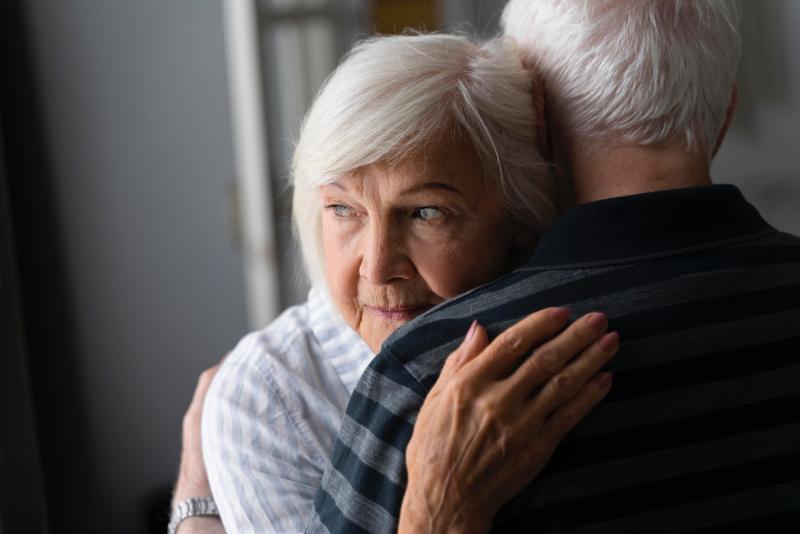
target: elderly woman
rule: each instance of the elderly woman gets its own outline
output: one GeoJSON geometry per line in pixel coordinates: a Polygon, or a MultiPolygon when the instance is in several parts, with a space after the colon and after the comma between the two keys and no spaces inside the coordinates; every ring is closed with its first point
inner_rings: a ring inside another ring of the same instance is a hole
{"type": "MultiPolygon", "coordinates": [[[[399,327],[445,300],[502,275],[525,257],[556,213],[553,179],[538,152],[530,75],[521,66],[511,41],[494,40],[480,46],[463,37],[446,35],[416,35],[376,38],[357,45],[323,86],[303,124],[293,163],[293,216],[312,288],[306,303],[290,308],[264,330],[246,336],[224,363],[208,392],[202,424],[203,451],[213,494],[228,532],[302,532],[354,385],[387,336],[399,327]]],[[[549,310],[534,317],[513,335],[528,346],[558,332],[567,320],[567,310],[549,310]]],[[[591,360],[587,382],[616,350],[601,342],[599,332],[561,349],[563,361],[583,352],[578,359],[591,360]]],[[[478,358],[477,326],[473,325],[464,349],[447,371],[448,379],[478,358]]],[[[450,408],[433,406],[419,418],[432,423],[416,430],[434,443],[450,408]]],[[[581,410],[588,411],[608,390],[596,387],[581,394],[581,410]]],[[[511,358],[521,347],[508,343],[494,347],[491,358],[511,358]]],[[[501,474],[520,487],[534,476],[532,472],[501,474]]],[[[466,401],[490,407],[499,400],[477,396],[466,401]]],[[[488,414],[476,409],[473,421],[458,422],[468,427],[488,414]]],[[[542,449],[535,465],[543,465],[549,453],[542,449]]],[[[587,320],[604,323],[604,317],[597,314],[587,320]]]]}

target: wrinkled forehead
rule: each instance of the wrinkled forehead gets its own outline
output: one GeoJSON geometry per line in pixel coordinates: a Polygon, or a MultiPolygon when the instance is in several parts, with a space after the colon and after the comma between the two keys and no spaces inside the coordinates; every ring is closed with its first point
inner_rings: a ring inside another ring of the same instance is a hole
{"type": "Polygon", "coordinates": [[[333,194],[337,192],[346,192],[354,195],[387,197],[401,195],[411,195],[424,192],[458,192],[462,194],[485,194],[486,183],[481,163],[474,150],[468,143],[438,143],[398,161],[380,162],[360,167],[350,172],[330,177],[321,184],[320,189],[323,194],[333,194]]]}

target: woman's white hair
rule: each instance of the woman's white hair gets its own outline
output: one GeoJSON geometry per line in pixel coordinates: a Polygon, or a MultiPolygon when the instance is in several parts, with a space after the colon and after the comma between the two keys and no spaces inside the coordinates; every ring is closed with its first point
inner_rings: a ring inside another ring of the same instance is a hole
{"type": "Polygon", "coordinates": [[[544,78],[548,94],[570,134],[585,139],[651,145],[674,139],[684,139],[689,150],[711,152],[725,119],[738,64],[740,39],[737,28],[742,11],[737,0],[509,0],[502,17],[504,33],[517,39],[526,64],[534,65],[544,78]]]}
{"type": "Polygon", "coordinates": [[[418,154],[432,144],[449,140],[470,142],[481,164],[484,179],[497,181],[499,198],[504,199],[511,221],[533,232],[541,232],[555,217],[554,184],[550,170],[538,153],[531,78],[522,66],[514,42],[509,38],[499,38],[480,45],[463,36],[438,34],[416,34],[373,38],[356,45],[326,81],[305,118],[294,154],[292,174],[293,191],[293,216],[308,275],[313,284],[324,288],[324,260],[321,243],[321,207],[319,186],[337,180],[365,166],[378,163],[393,164],[418,154]]]}

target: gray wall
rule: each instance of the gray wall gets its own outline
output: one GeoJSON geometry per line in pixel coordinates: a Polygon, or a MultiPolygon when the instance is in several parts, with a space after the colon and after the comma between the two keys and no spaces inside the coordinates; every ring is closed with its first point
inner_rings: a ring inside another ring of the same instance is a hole
{"type": "Polygon", "coordinates": [[[800,147],[798,127],[800,123],[800,35],[796,30],[800,22],[800,2],[793,0],[763,0],[758,2],[744,1],[743,36],[743,53],[739,77],[740,104],[731,130],[714,163],[713,172],[716,181],[737,184],[772,224],[783,230],[800,236],[800,147]]]}
{"type": "Polygon", "coordinates": [[[146,526],[140,512],[144,493],[173,479],[178,461],[180,421],[199,373],[231,347],[246,328],[242,267],[228,221],[226,189],[234,178],[220,2],[213,0],[69,0],[28,0],[27,5],[50,160],[53,171],[58,219],[66,253],[67,278],[89,434],[83,438],[92,463],[85,480],[74,481],[94,488],[94,499],[84,509],[96,532],[143,532],[146,526]]]}

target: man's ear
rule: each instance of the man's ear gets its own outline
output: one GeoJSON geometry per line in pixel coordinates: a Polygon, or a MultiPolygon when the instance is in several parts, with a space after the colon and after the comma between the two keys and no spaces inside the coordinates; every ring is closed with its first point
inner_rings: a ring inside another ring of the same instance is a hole
{"type": "Polygon", "coordinates": [[[532,83],[532,93],[537,144],[537,148],[541,156],[549,162],[552,158],[552,142],[549,125],[547,105],[544,82],[541,77],[534,73],[531,75],[532,83]]]}
{"type": "Polygon", "coordinates": [[[725,121],[719,133],[713,150],[711,154],[712,159],[715,157],[721,146],[734,117],[738,102],[738,86],[734,85],[731,92],[730,102],[726,112],[725,121]]]}

